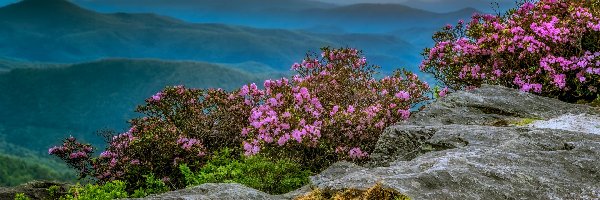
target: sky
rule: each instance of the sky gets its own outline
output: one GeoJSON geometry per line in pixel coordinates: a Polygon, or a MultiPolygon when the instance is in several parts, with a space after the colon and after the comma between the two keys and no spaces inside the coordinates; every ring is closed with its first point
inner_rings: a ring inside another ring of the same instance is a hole
{"type": "MultiPolygon", "coordinates": [[[[316,0],[323,2],[343,5],[361,3],[393,3],[404,4],[413,7],[426,10],[437,12],[449,12],[461,9],[466,7],[470,7],[475,8],[482,11],[488,12],[492,11],[490,3],[496,1],[500,2],[500,10],[505,10],[508,8],[514,7],[514,0],[316,0]]],[[[0,6],[2,6],[19,1],[20,0],[0,0],[0,6]]]]}
{"type": "MultiPolygon", "coordinates": [[[[405,3],[410,0],[318,0],[318,1],[330,3],[339,4],[346,4],[365,3],[405,3]]],[[[441,1],[439,0],[412,0],[415,1],[441,1]]]]}

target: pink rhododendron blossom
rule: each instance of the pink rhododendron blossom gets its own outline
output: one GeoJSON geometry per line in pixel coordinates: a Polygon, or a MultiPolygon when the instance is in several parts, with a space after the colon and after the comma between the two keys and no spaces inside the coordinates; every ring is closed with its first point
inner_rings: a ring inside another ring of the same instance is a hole
{"type": "Polygon", "coordinates": [[[600,79],[592,68],[597,68],[600,63],[600,43],[595,42],[600,36],[600,25],[599,7],[590,1],[548,0],[526,2],[514,12],[510,12],[503,16],[485,15],[474,15],[470,23],[465,25],[460,22],[451,28],[445,26],[440,33],[434,35],[435,46],[424,51],[420,69],[431,74],[452,89],[457,90],[477,87],[483,84],[498,84],[545,96],[556,97],[563,100],[574,102],[580,99],[588,101],[595,98],[597,94],[585,89],[591,86],[597,87],[600,79]]]}
{"type": "Polygon", "coordinates": [[[448,87],[443,88],[440,92],[439,90],[438,96],[441,97],[445,97],[446,96],[448,91],[448,87]]]}

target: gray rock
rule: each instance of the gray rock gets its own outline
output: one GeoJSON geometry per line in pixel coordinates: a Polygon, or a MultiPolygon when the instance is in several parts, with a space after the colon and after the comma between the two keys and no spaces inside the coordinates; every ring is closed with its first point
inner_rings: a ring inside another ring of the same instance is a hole
{"type": "Polygon", "coordinates": [[[312,183],[321,188],[333,189],[352,188],[367,188],[378,182],[395,189],[415,199],[587,199],[600,198],[600,139],[599,135],[548,129],[535,129],[516,127],[496,127],[469,125],[442,125],[428,142],[437,143],[454,144],[456,140],[465,141],[465,146],[459,145],[441,151],[434,149],[408,161],[400,160],[390,163],[389,167],[363,168],[353,166],[348,169],[349,173],[335,175],[336,179],[313,177],[312,183]]]}
{"type": "MultiPolygon", "coordinates": [[[[368,165],[377,167],[367,168],[354,165],[338,164],[311,179],[313,185],[321,189],[368,188],[379,182],[384,186],[396,189],[414,199],[600,199],[600,135],[577,129],[573,131],[555,129],[530,127],[518,127],[510,124],[524,118],[544,119],[557,118],[568,114],[592,116],[598,114],[598,111],[586,106],[570,104],[517,91],[496,86],[485,86],[470,92],[458,92],[430,105],[407,122],[387,128],[380,138],[372,155],[373,161],[368,165]]],[[[585,119],[598,119],[595,117],[589,117],[585,119]]]]}
{"type": "Polygon", "coordinates": [[[249,200],[271,200],[284,199],[281,197],[270,195],[265,193],[245,186],[240,184],[232,183],[224,184],[226,183],[219,184],[209,183],[197,186],[175,191],[168,192],[163,194],[155,195],[150,196],[142,199],[152,200],[156,199],[167,200],[210,200],[214,199],[233,200],[242,200],[240,199],[249,200]]]}
{"type": "Polygon", "coordinates": [[[584,132],[594,134],[600,134],[600,116],[596,116],[584,114],[578,115],[565,115],[547,120],[541,120],[535,121],[527,126],[538,128],[544,128],[555,129],[576,131],[580,132],[584,132]]]}
{"type": "Polygon", "coordinates": [[[429,105],[421,112],[417,113],[411,117],[407,124],[431,126],[432,125],[462,124],[467,125],[479,125],[506,126],[512,121],[522,118],[547,119],[557,117],[566,114],[581,114],[585,113],[599,115],[600,111],[591,107],[583,105],[576,105],[563,102],[556,99],[541,97],[533,94],[522,92],[518,90],[506,88],[501,86],[483,85],[482,87],[471,91],[460,91],[451,94],[435,103],[429,105]]]}
{"type": "Polygon", "coordinates": [[[15,195],[19,193],[23,193],[32,200],[37,199],[50,199],[48,189],[52,186],[59,186],[58,195],[62,195],[67,191],[69,186],[67,184],[63,183],[48,181],[34,181],[32,182],[26,183],[15,187],[5,188],[0,187],[0,200],[14,200],[15,195]]]}
{"type": "MultiPolygon", "coordinates": [[[[439,149],[449,148],[446,145],[465,145],[463,144],[447,144],[426,142],[436,130],[450,124],[475,125],[498,127],[506,127],[525,119],[532,119],[541,120],[555,118],[570,114],[580,114],[600,115],[600,110],[584,105],[569,104],[555,99],[543,97],[500,86],[484,85],[482,87],[471,91],[459,91],[428,105],[422,111],[415,114],[406,122],[400,123],[403,128],[393,127],[388,127],[380,137],[371,158],[371,162],[366,166],[383,166],[396,159],[409,160],[417,156],[422,151],[420,147],[439,149]]],[[[464,143],[464,141],[454,141],[454,143],[464,143]]]]}

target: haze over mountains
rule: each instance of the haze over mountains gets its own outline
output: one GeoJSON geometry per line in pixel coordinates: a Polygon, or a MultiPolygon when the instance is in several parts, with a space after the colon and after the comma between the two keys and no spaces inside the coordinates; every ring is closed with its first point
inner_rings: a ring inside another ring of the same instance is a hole
{"type": "MultiPolygon", "coordinates": [[[[470,17],[476,10],[467,6],[446,13],[413,8],[398,4],[358,4],[346,5],[304,0],[45,0],[24,0],[0,8],[0,92],[0,153],[38,160],[48,157],[40,153],[70,134],[100,146],[102,139],[94,133],[101,129],[125,130],[127,119],[137,116],[132,111],[148,97],[168,85],[183,85],[200,88],[217,87],[233,89],[247,83],[284,76],[291,65],[302,60],[306,52],[315,51],[324,46],[357,48],[364,51],[370,63],[382,66],[385,73],[403,66],[415,71],[423,48],[432,43],[430,35],[442,25],[470,17]]],[[[51,161],[43,161],[50,166],[56,165],[51,161]]]]}
{"type": "Polygon", "coordinates": [[[306,0],[267,0],[224,0],[220,1],[206,0],[75,0],[82,6],[104,12],[144,12],[157,13],[194,22],[209,22],[242,25],[265,28],[301,29],[316,32],[338,33],[342,32],[363,33],[388,33],[396,30],[417,27],[438,28],[446,23],[453,22],[460,18],[470,17],[476,10],[470,7],[466,7],[445,13],[439,13],[413,8],[399,4],[382,4],[364,3],[348,5],[338,5],[306,0]]]}
{"type": "Polygon", "coordinates": [[[264,63],[276,69],[286,70],[295,62],[301,60],[307,51],[314,51],[323,46],[351,46],[363,49],[372,60],[390,68],[413,63],[418,57],[410,53],[418,50],[407,42],[393,36],[358,34],[318,34],[299,31],[276,29],[264,29],[218,24],[196,24],[188,23],[172,18],[149,14],[103,14],[84,9],[64,0],[27,0],[0,9],[0,26],[4,27],[0,32],[0,55],[32,61],[57,62],[80,62],[109,57],[140,58],[153,58],[177,60],[192,60],[223,63],[238,63],[252,61],[264,63]]]}
{"type": "Polygon", "coordinates": [[[24,60],[48,62],[80,62],[110,57],[137,58],[152,58],[176,60],[192,60],[221,63],[234,63],[255,62],[262,63],[274,69],[287,70],[292,63],[301,60],[306,51],[317,51],[319,47],[328,46],[340,47],[349,46],[364,50],[368,58],[388,71],[401,66],[415,66],[420,60],[419,53],[423,46],[432,42],[427,36],[444,24],[468,17],[477,10],[465,9],[450,13],[440,14],[399,5],[371,4],[361,4],[342,6],[320,3],[308,3],[304,0],[288,0],[274,1],[262,10],[257,0],[250,1],[236,0],[217,1],[207,0],[151,0],[127,0],[79,1],[84,5],[109,11],[126,11],[130,8],[138,11],[177,15],[192,15],[201,14],[202,24],[189,23],[178,19],[152,14],[131,14],[125,13],[105,14],[85,9],[64,0],[26,0],[0,8],[0,30],[0,55],[24,60]],[[264,26],[270,29],[250,28],[264,26]],[[405,32],[421,34],[406,35],[405,32]],[[228,24],[243,24],[238,26],[228,24]]]}

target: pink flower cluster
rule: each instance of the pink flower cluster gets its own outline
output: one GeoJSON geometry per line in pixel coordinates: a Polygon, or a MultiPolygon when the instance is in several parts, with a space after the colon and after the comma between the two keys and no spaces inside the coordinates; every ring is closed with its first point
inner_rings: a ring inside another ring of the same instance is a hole
{"type": "Polygon", "coordinates": [[[204,147],[200,141],[200,140],[192,138],[183,137],[179,136],[181,137],[177,140],[177,144],[184,150],[189,152],[194,151],[196,151],[198,157],[202,157],[206,155],[205,154],[204,147]]]}
{"type": "Polygon", "coordinates": [[[82,178],[85,174],[89,172],[89,159],[91,154],[93,154],[93,148],[88,144],[82,144],[77,141],[74,137],[69,137],[63,141],[63,146],[55,146],[49,149],[48,152],[51,155],[57,156],[64,161],[70,166],[75,169],[79,171],[82,178]]]}
{"type": "Polygon", "coordinates": [[[284,149],[296,146],[301,146],[305,148],[314,148],[323,144],[329,145],[329,151],[334,152],[340,156],[352,159],[365,159],[372,148],[382,130],[387,126],[398,121],[408,119],[410,115],[410,107],[427,98],[424,94],[429,88],[427,84],[420,81],[416,75],[406,72],[402,73],[398,72],[392,76],[377,80],[373,78],[373,66],[368,66],[365,58],[361,56],[359,51],[355,49],[332,49],[324,48],[320,60],[309,56],[301,63],[296,63],[291,68],[298,73],[290,80],[284,78],[277,80],[265,80],[263,89],[255,88],[254,84],[243,86],[238,95],[258,97],[248,117],[249,125],[242,130],[242,135],[249,138],[243,145],[246,155],[254,155],[263,150],[284,149]],[[353,148],[344,148],[347,146],[356,146],[353,148]]]}
{"type": "MultiPolygon", "coordinates": [[[[81,161],[73,166],[85,166],[81,173],[97,178],[100,182],[127,179],[134,183],[143,178],[141,172],[167,178],[180,177],[178,164],[186,164],[195,171],[204,165],[208,154],[226,148],[242,152],[249,156],[260,153],[282,157],[307,165],[312,169],[321,169],[328,163],[343,159],[362,160],[368,157],[384,128],[399,121],[408,119],[413,106],[428,99],[426,94],[430,87],[413,73],[399,71],[380,80],[374,78],[377,67],[367,65],[367,61],[357,49],[334,49],[324,48],[320,59],[315,56],[309,56],[302,62],[292,67],[296,73],[293,77],[264,81],[263,85],[249,84],[233,91],[225,91],[221,89],[189,89],[182,86],[169,87],[147,99],[145,104],[135,109],[145,116],[130,121],[132,129],[112,137],[106,150],[96,158],[80,152],[92,151],[82,146],[78,151],[60,147],[50,148],[49,153],[68,152],[64,157],[68,162],[81,161]]],[[[173,183],[184,183],[181,179],[173,183]]]]}
{"type": "Polygon", "coordinates": [[[581,98],[596,97],[596,93],[589,89],[598,88],[600,77],[600,44],[598,40],[600,36],[600,17],[595,15],[599,13],[598,7],[589,1],[549,0],[542,0],[534,2],[526,2],[515,11],[504,16],[484,15],[475,14],[471,22],[466,25],[461,22],[455,27],[447,27],[435,35],[436,44],[433,48],[424,50],[425,58],[420,67],[424,71],[432,74],[454,90],[482,84],[500,84],[521,89],[522,91],[557,97],[567,100],[574,98],[581,98]]]}

